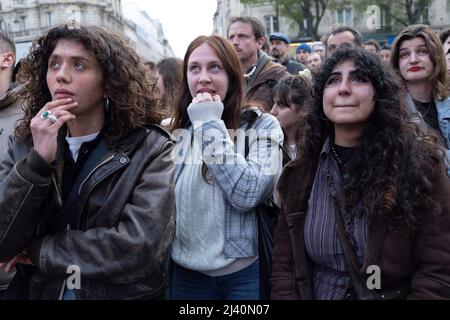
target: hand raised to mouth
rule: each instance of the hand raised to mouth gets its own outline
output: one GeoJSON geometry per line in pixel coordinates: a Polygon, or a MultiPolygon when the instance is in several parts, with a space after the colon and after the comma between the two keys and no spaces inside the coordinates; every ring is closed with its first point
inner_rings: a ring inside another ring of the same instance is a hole
{"type": "Polygon", "coordinates": [[[220,96],[216,94],[217,95],[212,96],[210,93],[206,92],[199,92],[196,97],[193,98],[192,102],[193,104],[205,102],[221,102],[221,100],[220,96]]]}

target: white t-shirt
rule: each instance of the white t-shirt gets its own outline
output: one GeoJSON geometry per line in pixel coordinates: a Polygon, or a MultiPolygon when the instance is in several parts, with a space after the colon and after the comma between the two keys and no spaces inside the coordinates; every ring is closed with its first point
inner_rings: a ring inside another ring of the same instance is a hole
{"type": "Polygon", "coordinates": [[[73,158],[74,162],[78,161],[77,160],[80,148],[83,143],[92,141],[98,136],[99,132],[96,133],[84,136],[76,137],[70,137],[67,133],[66,140],[67,142],[73,158]]]}

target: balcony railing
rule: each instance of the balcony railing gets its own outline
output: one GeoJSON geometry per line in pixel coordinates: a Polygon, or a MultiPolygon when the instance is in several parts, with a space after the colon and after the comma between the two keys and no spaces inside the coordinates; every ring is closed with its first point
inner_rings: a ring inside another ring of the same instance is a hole
{"type": "Polygon", "coordinates": [[[17,31],[10,31],[9,34],[11,36],[15,39],[20,38],[27,37],[31,38],[35,38],[40,36],[49,28],[38,28],[40,29],[34,28],[36,29],[29,29],[17,31]]]}

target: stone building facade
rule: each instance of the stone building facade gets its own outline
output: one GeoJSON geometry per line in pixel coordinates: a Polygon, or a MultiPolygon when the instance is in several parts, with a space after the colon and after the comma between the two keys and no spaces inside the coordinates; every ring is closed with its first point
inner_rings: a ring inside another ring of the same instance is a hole
{"type": "Polygon", "coordinates": [[[50,28],[58,25],[76,23],[83,25],[98,25],[120,34],[135,48],[144,60],[155,59],[173,53],[162,32],[162,27],[147,16],[147,20],[132,21],[138,16],[127,17],[123,15],[121,0],[80,0],[76,1],[64,0],[1,0],[0,5],[0,29],[13,38],[16,43],[19,58],[23,57],[34,39],[40,36],[50,28]],[[157,29],[156,33],[159,33],[159,37],[146,37],[146,29],[157,29]]]}
{"type": "MultiPolygon", "coordinates": [[[[336,24],[344,24],[354,27],[360,31],[366,40],[372,38],[376,39],[383,43],[391,41],[397,32],[404,27],[398,25],[381,10],[378,21],[379,25],[374,26],[371,19],[374,11],[357,9],[353,3],[345,4],[341,1],[336,1],[330,1],[331,5],[329,5],[319,26],[318,35],[324,35],[336,24]]],[[[280,31],[284,32],[294,40],[300,38],[299,30],[299,26],[287,17],[277,16],[273,1],[267,1],[260,4],[250,5],[243,5],[240,0],[217,0],[217,8],[214,18],[214,32],[221,35],[226,36],[228,21],[231,16],[250,15],[258,18],[265,24],[267,34],[276,31],[280,31]]],[[[439,31],[450,26],[450,1],[446,0],[431,0],[430,5],[420,16],[420,21],[431,26],[434,30],[439,31]]],[[[366,9],[369,9],[370,3],[369,1],[366,9]]]]}

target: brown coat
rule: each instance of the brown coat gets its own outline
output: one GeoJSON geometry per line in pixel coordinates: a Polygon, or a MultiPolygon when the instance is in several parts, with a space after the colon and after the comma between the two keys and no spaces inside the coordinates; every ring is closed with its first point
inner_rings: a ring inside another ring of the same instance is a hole
{"type": "Polygon", "coordinates": [[[258,103],[268,112],[272,109],[273,105],[272,89],[278,80],[287,75],[285,67],[272,61],[266,54],[260,53],[255,74],[249,79],[247,80],[245,100],[258,103]]]}
{"type": "MultiPolygon", "coordinates": [[[[417,230],[399,234],[389,230],[384,220],[380,218],[372,218],[368,219],[366,246],[366,250],[361,273],[367,277],[365,270],[371,265],[378,265],[381,270],[381,289],[393,286],[409,276],[411,277],[411,291],[407,299],[450,299],[450,185],[443,165],[439,165],[434,175],[432,191],[433,199],[441,205],[442,210],[440,215],[427,217],[419,226],[417,230]]],[[[312,285],[312,273],[311,262],[306,250],[304,240],[304,229],[309,199],[318,163],[318,159],[296,160],[286,166],[279,180],[278,187],[282,203],[282,207],[275,236],[275,244],[273,252],[272,287],[272,299],[297,299],[308,300],[313,298],[312,285]]]]}
{"type": "Polygon", "coordinates": [[[13,133],[16,121],[23,117],[23,113],[20,108],[21,100],[16,97],[21,88],[19,86],[15,86],[10,88],[0,99],[0,153],[2,154],[5,152],[8,145],[8,139],[9,135],[13,133]]]}

